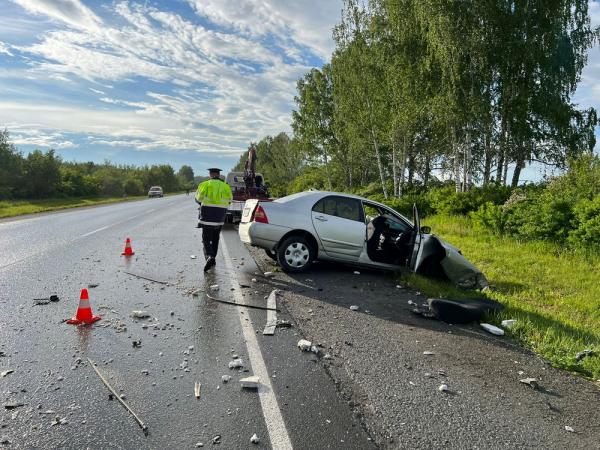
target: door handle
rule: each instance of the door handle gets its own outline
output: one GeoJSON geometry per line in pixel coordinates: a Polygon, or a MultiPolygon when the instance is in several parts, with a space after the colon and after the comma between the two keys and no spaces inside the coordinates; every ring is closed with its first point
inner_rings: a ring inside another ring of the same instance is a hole
{"type": "Polygon", "coordinates": [[[323,222],[328,220],[328,219],[322,216],[316,216],[315,219],[316,219],[323,222]]]}

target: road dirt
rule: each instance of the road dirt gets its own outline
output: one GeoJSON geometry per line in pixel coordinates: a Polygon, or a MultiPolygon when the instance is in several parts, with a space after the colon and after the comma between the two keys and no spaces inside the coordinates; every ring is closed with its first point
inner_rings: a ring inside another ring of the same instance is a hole
{"type": "MultiPolygon", "coordinates": [[[[283,304],[297,324],[303,337],[319,345],[328,358],[320,359],[342,395],[381,448],[443,448],[448,449],[481,448],[591,449],[600,447],[600,412],[596,406],[600,400],[600,390],[589,381],[554,368],[539,357],[512,342],[509,336],[498,337],[487,334],[477,326],[455,326],[414,316],[408,301],[423,303],[427,297],[397,286],[397,278],[381,272],[360,270],[360,274],[355,274],[355,268],[318,262],[309,273],[291,275],[277,272],[270,282],[284,291],[283,304]],[[535,389],[518,381],[527,377],[537,378],[540,388],[535,389]],[[447,391],[439,390],[442,385],[447,385],[447,391]]],[[[251,253],[264,271],[278,271],[278,266],[259,249],[251,249],[251,253]]]]}

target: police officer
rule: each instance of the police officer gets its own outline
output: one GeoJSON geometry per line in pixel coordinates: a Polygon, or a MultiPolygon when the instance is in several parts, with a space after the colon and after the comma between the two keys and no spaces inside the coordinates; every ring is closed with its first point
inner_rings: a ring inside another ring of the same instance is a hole
{"type": "Polygon", "coordinates": [[[206,262],[204,270],[206,272],[215,266],[219,240],[221,229],[225,221],[227,209],[232,199],[232,193],[229,185],[220,178],[220,173],[221,169],[215,168],[209,168],[209,173],[210,179],[199,184],[195,198],[196,202],[200,204],[200,213],[199,224],[202,228],[202,236],[204,251],[206,262]]]}

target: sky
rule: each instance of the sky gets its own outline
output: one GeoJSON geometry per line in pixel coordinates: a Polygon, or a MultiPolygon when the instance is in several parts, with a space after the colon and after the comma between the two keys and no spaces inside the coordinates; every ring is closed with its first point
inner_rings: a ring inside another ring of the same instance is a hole
{"type": "MultiPolygon", "coordinates": [[[[191,165],[197,175],[216,165],[228,171],[251,142],[284,131],[289,132],[297,80],[313,67],[319,67],[328,60],[334,47],[330,31],[340,18],[342,0],[171,0],[167,1],[75,0],[0,0],[0,128],[7,128],[13,141],[21,151],[53,148],[66,160],[90,161],[137,165],[169,163],[177,170],[183,164],[191,165]]],[[[573,100],[583,108],[600,105],[600,50],[596,47],[590,50],[588,64],[573,100]]],[[[593,25],[600,25],[600,2],[589,0],[593,25]]],[[[525,169],[522,179],[536,180],[544,173],[540,167],[525,169]]]]}

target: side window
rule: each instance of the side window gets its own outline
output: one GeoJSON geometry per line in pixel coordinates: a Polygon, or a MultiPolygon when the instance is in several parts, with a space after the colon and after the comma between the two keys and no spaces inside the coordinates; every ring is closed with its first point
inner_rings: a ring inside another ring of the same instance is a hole
{"type": "Polygon", "coordinates": [[[359,200],[350,198],[331,196],[322,199],[314,205],[313,210],[315,212],[361,222],[363,221],[362,206],[359,200]]]}
{"type": "Polygon", "coordinates": [[[411,229],[409,225],[395,218],[388,215],[386,215],[386,222],[390,229],[399,233],[403,233],[411,231],[411,229]]]}

